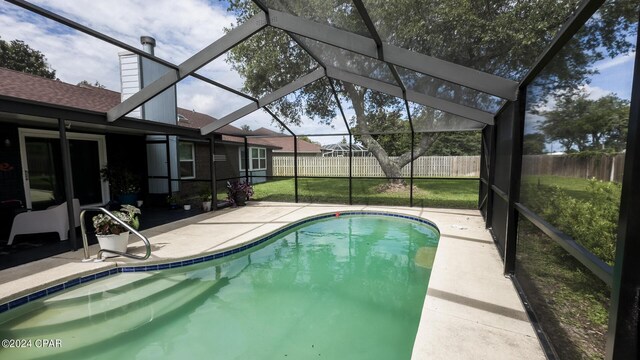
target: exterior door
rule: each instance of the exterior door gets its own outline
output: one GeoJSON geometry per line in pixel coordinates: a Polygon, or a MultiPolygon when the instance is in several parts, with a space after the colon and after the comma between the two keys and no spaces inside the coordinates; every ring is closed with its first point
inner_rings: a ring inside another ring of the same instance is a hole
{"type": "Polygon", "coordinates": [[[102,193],[102,183],[100,174],[99,147],[98,141],[90,140],[70,139],[69,141],[72,169],[73,184],[75,197],[79,199],[81,205],[96,204],[103,204],[102,193]]]}
{"type": "MultiPolygon", "coordinates": [[[[20,129],[21,152],[23,167],[23,177],[27,207],[37,210],[44,209],[52,205],[61,203],[66,200],[63,177],[63,170],[60,143],[57,132],[26,129],[20,129]]],[[[68,133],[74,190],[75,197],[79,199],[81,205],[94,205],[106,203],[109,199],[108,186],[101,180],[100,169],[106,165],[106,150],[104,137],[99,135],[81,134],[68,133]]]]}
{"type": "Polygon", "coordinates": [[[64,201],[64,186],[62,180],[62,169],[59,139],[25,137],[26,158],[28,167],[24,172],[26,194],[28,207],[37,210],[45,209],[50,206],[64,201]]]}

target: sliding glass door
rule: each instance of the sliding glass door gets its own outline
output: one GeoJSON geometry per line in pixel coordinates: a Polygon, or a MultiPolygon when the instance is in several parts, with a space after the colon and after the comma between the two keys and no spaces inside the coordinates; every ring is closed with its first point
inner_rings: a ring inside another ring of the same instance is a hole
{"type": "MultiPolygon", "coordinates": [[[[24,171],[23,176],[27,206],[35,210],[45,209],[50,206],[64,202],[66,198],[64,186],[62,159],[59,140],[57,132],[25,129],[21,129],[21,138],[23,166],[24,171]]],[[[68,134],[72,168],[72,174],[75,197],[79,199],[81,205],[102,204],[108,201],[108,189],[100,178],[100,168],[106,165],[106,150],[103,136],[86,134],[68,134]]]]}
{"type": "Polygon", "coordinates": [[[31,201],[31,208],[35,210],[45,209],[50,206],[64,201],[64,187],[62,179],[62,169],[59,139],[43,138],[25,137],[26,158],[28,166],[24,173],[28,199],[31,201]]]}

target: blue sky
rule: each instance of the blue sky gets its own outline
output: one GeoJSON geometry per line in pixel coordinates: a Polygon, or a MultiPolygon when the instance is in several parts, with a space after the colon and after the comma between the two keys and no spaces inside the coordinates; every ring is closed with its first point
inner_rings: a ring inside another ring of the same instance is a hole
{"type": "Polygon", "coordinates": [[[632,80],[635,52],[621,55],[613,59],[605,59],[594,64],[594,68],[598,70],[599,74],[594,75],[591,79],[590,87],[597,89],[601,89],[607,92],[611,92],[615,93],[621,98],[629,100],[631,96],[632,80]]]}
{"type": "MultiPolygon", "coordinates": [[[[623,99],[630,100],[631,97],[635,51],[624,54],[620,54],[613,58],[606,58],[593,64],[592,68],[598,72],[589,77],[589,83],[582,86],[582,90],[589,94],[589,98],[593,99],[597,99],[612,93],[623,99]]],[[[535,128],[542,121],[544,121],[544,117],[528,113],[526,118],[525,127],[525,134],[536,133],[540,131],[535,128]]],[[[551,152],[558,152],[564,149],[558,142],[547,143],[546,151],[551,152]]],[[[542,108],[545,110],[553,110],[555,102],[550,99],[547,104],[542,108]]],[[[635,36],[628,39],[635,44],[635,36]]]]}

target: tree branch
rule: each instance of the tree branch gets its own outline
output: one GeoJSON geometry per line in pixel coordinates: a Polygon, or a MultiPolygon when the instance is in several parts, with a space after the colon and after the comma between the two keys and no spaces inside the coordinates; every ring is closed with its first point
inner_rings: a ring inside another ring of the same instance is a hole
{"type": "Polygon", "coordinates": [[[396,160],[397,165],[401,168],[408,164],[410,162],[418,158],[424,154],[439,137],[440,133],[423,133],[419,143],[414,147],[414,151],[413,158],[411,156],[411,151],[405,153],[398,157],[396,160]]]}

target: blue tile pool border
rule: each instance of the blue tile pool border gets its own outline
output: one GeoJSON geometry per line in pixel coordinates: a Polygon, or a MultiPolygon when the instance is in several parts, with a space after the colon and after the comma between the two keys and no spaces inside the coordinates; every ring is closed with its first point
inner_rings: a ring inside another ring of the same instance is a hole
{"type": "Polygon", "coordinates": [[[130,266],[116,267],[96,273],[75,278],[32,293],[7,302],[0,305],[0,313],[2,313],[28,303],[64,290],[102,278],[119,273],[125,273],[151,271],[155,271],[178,268],[222,258],[235,254],[262,244],[287,231],[310,222],[330,218],[344,216],[364,215],[371,216],[382,216],[407,219],[427,225],[431,227],[440,235],[440,231],[436,224],[428,220],[415,216],[388,212],[372,211],[360,211],[350,210],[348,211],[340,211],[317,215],[294,222],[261,237],[250,243],[246,244],[220,252],[190,259],[167,263],[142,266],[130,266]]]}

